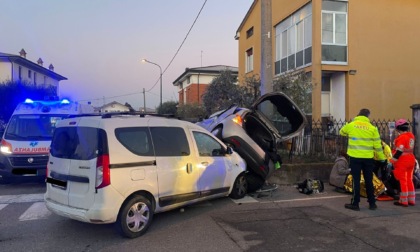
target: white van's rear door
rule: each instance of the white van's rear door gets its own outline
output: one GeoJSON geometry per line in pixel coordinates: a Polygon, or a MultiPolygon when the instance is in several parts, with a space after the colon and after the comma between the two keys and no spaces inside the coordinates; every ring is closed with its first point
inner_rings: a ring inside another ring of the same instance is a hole
{"type": "Polygon", "coordinates": [[[68,197],[67,182],[65,178],[69,171],[70,161],[69,159],[57,158],[50,155],[49,160],[47,165],[48,169],[47,180],[47,189],[46,196],[47,194],[47,199],[64,205],[68,205],[68,197]]]}
{"type": "Polygon", "coordinates": [[[62,204],[81,209],[88,209],[93,204],[96,193],[95,185],[96,181],[96,167],[98,155],[102,155],[104,150],[103,146],[104,139],[98,140],[101,136],[106,135],[101,129],[90,127],[86,127],[80,124],[80,117],[63,121],[55,131],[52,142],[51,148],[49,169],[47,181],[48,185],[47,193],[47,197],[62,204]]]}

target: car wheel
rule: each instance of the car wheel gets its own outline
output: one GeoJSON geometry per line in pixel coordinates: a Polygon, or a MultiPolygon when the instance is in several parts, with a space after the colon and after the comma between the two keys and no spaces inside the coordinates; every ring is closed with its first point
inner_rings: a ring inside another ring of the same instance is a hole
{"type": "Polygon", "coordinates": [[[235,181],[231,192],[229,196],[230,197],[233,199],[240,199],[244,197],[247,193],[248,189],[248,183],[246,178],[244,174],[242,173],[237,177],[235,181]]]}
{"type": "Polygon", "coordinates": [[[218,126],[210,132],[212,133],[212,134],[219,139],[222,140],[222,129],[224,129],[220,126],[218,126]]]}
{"type": "Polygon", "coordinates": [[[132,198],[123,204],[123,205],[119,212],[116,224],[115,224],[118,231],[124,236],[129,238],[133,238],[138,237],[142,235],[146,232],[152,221],[153,217],[153,211],[151,202],[145,197],[141,195],[137,195],[132,198]]]}
{"type": "Polygon", "coordinates": [[[248,172],[246,175],[246,177],[248,184],[248,192],[254,192],[262,187],[264,183],[264,179],[263,179],[259,176],[252,172],[248,172]]]}

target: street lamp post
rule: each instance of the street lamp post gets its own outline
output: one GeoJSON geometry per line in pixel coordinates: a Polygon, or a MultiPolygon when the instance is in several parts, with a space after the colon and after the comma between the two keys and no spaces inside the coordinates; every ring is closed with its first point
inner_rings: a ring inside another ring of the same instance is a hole
{"type": "Polygon", "coordinates": [[[146,59],[142,59],[142,62],[148,63],[158,66],[160,71],[160,108],[162,108],[162,69],[160,65],[156,63],[150,61],[146,59]]]}

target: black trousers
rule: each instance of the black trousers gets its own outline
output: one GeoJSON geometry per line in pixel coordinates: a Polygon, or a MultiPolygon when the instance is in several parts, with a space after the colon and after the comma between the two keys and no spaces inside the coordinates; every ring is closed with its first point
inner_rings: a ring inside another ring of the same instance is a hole
{"type": "Polygon", "coordinates": [[[359,205],[360,199],[360,185],[361,171],[363,173],[368,201],[370,205],[375,204],[376,200],[374,194],[373,176],[374,164],[374,160],[371,158],[358,158],[350,157],[349,167],[351,168],[351,173],[353,177],[353,197],[351,203],[354,205],[359,205]]]}

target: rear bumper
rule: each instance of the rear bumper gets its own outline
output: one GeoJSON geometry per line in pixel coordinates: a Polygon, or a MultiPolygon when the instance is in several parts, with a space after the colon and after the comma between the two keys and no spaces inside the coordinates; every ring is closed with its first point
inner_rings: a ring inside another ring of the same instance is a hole
{"type": "Polygon", "coordinates": [[[247,165],[247,168],[264,179],[266,179],[272,173],[267,161],[266,156],[267,154],[261,150],[258,146],[253,146],[248,144],[248,142],[241,138],[237,136],[233,136],[224,139],[224,141],[232,145],[237,153],[244,159],[247,165]]]}
{"type": "Polygon", "coordinates": [[[105,190],[101,192],[96,193],[95,197],[95,201],[89,209],[85,209],[74,207],[52,200],[49,195],[50,194],[54,193],[54,190],[62,190],[55,188],[51,188],[50,189],[51,185],[47,185],[47,191],[44,197],[45,202],[48,209],[52,212],[58,215],[83,222],[95,224],[104,224],[113,223],[116,221],[119,211],[120,207],[124,200],[121,195],[117,192],[110,186],[105,190]]]}

